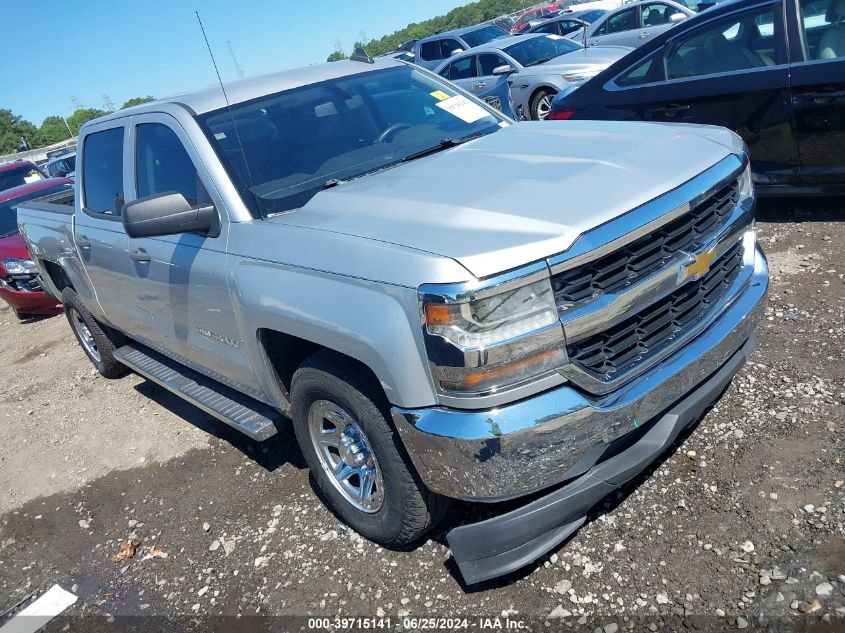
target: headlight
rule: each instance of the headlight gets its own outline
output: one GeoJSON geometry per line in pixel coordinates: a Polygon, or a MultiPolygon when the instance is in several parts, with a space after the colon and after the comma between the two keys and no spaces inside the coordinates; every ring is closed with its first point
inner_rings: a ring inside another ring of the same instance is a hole
{"type": "Polygon", "coordinates": [[[5,270],[8,275],[30,275],[39,273],[36,265],[33,261],[29,260],[14,258],[6,258],[2,263],[5,270]]]}
{"type": "Polygon", "coordinates": [[[525,274],[497,279],[478,287],[429,285],[420,289],[421,311],[430,363],[435,380],[441,392],[459,395],[485,395],[527,382],[552,372],[566,362],[564,338],[550,281],[545,266],[539,266],[525,274]]]}
{"type": "Polygon", "coordinates": [[[750,163],[740,177],[739,187],[740,197],[741,200],[751,196],[753,193],[753,184],[750,163]]]}

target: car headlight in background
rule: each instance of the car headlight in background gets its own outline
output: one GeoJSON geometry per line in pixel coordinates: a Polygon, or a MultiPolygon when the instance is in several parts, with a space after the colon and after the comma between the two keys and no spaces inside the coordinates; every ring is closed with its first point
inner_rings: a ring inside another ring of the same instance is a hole
{"type": "Polygon", "coordinates": [[[36,264],[30,260],[14,258],[8,258],[2,261],[2,268],[5,269],[7,275],[33,275],[38,273],[38,269],[36,264]]]}
{"type": "Polygon", "coordinates": [[[480,283],[477,287],[458,285],[427,285],[420,289],[421,310],[427,350],[434,379],[442,393],[464,396],[485,395],[520,385],[554,371],[567,362],[564,338],[548,273],[546,266],[537,266],[522,274],[511,275],[480,283]]]}
{"type": "Polygon", "coordinates": [[[740,175],[739,188],[740,200],[750,197],[753,193],[753,186],[751,169],[750,162],[741,176],[740,175]]]}

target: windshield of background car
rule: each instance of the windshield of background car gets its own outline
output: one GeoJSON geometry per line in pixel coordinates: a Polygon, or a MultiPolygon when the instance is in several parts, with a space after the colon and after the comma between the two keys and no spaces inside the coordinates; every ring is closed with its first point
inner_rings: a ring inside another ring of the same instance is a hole
{"type": "Polygon", "coordinates": [[[554,58],[582,48],[578,43],[555,34],[549,34],[524,40],[502,49],[520,64],[527,67],[544,63],[554,58]]]}
{"type": "Polygon", "coordinates": [[[491,41],[504,37],[508,35],[505,31],[496,26],[490,25],[473,31],[463,33],[461,37],[470,47],[474,48],[488,43],[491,41]]]}
{"type": "Polygon", "coordinates": [[[31,165],[26,165],[1,171],[0,172],[0,191],[38,181],[43,180],[44,176],[35,168],[31,165]]]}
{"type": "Polygon", "coordinates": [[[0,203],[0,237],[4,237],[18,233],[16,206],[21,204],[30,200],[43,197],[69,189],[73,186],[69,184],[64,184],[32,192],[0,203]]]}
{"type": "Polygon", "coordinates": [[[397,163],[413,154],[439,146],[446,139],[458,140],[465,137],[496,131],[501,120],[487,109],[460,94],[451,86],[408,64],[343,77],[269,95],[200,116],[198,121],[246,203],[252,210],[264,216],[300,207],[333,180],[347,180],[397,163]]]}

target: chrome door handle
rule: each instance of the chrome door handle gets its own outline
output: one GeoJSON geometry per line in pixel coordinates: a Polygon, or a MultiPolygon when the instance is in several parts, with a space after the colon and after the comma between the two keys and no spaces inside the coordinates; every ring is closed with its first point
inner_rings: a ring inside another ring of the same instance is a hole
{"type": "Polygon", "coordinates": [[[90,249],[91,243],[87,236],[83,235],[77,235],[74,239],[76,245],[81,249],[86,249],[84,250],[90,249]]]}
{"type": "Polygon", "coordinates": [[[640,39],[643,39],[648,37],[650,33],[646,32],[642,32],[639,36],[640,39]]]}

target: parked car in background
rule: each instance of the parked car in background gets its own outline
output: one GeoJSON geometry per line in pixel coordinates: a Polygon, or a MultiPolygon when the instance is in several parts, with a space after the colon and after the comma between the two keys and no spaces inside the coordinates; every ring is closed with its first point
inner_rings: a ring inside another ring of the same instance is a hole
{"type": "Polygon", "coordinates": [[[9,305],[20,319],[30,315],[55,314],[62,308],[59,301],[44,292],[38,280],[38,268],[31,259],[23,240],[18,231],[16,207],[20,204],[37,199],[51,200],[56,196],[72,191],[73,185],[70,180],[62,178],[48,178],[17,186],[0,192],[0,298],[9,305]]]}
{"type": "Polygon", "coordinates": [[[446,61],[434,71],[454,83],[464,90],[485,101],[510,118],[519,120],[521,117],[514,105],[508,81],[508,73],[493,74],[494,64],[499,65],[502,61],[499,57],[486,54],[477,54],[468,53],[457,55],[446,61]]]}
{"type": "Polygon", "coordinates": [[[498,27],[491,24],[483,24],[449,31],[418,40],[414,45],[415,63],[429,69],[433,69],[439,66],[443,60],[457,53],[486,44],[494,40],[507,36],[506,32],[498,27]]]}
{"type": "Polygon", "coordinates": [[[531,8],[520,15],[516,20],[511,28],[511,34],[518,34],[527,33],[531,26],[532,21],[543,19],[557,13],[562,9],[563,2],[554,2],[531,8]]]}
{"type": "Polygon", "coordinates": [[[43,166],[43,170],[51,177],[65,177],[73,179],[75,174],[75,169],[76,153],[74,152],[50,160],[43,166]]]}
{"type": "Polygon", "coordinates": [[[43,170],[30,161],[22,161],[0,164],[0,192],[5,190],[24,185],[37,182],[48,177],[43,170]]]}
{"type": "Polygon", "coordinates": [[[845,0],[738,0],[718,5],[687,20],[642,47],[590,80],[575,92],[554,100],[552,118],[565,119],[633,120],[722,125],[737,132],[749,146],[755,182],[767,194],[845,193],[845,0]]]}
{"type": "MultiPolygon", "coordinates": [[[[466,583],[475,583],[519,569],[568,539],[586,520],[591,507],[650,465],[716,401],[751,353],[765,312],[769,270],[756,240],[753,193],[742,140],[722,128],[595,122],[509,123],[494,110],[413,64],[384,60],[338,62],[243,80],[222,92],[219,86],[116,112],[84,124],[80,133],[79,175],[74,208],[35,202],[18,207],[21,230],[51,292],[60,296],[81,349],[103,376],[114,378],[131,368],[260,442],[289,424],[324,501],[364,537],[389,547],[402,548],[424,536],[447,514],[450,499],[495,504],[484,521],[452,527],[446,538],[466,583]]],[[[290,452],[288,432],[266,449],[290,452]]]]}
{"type": "Polygon", "coordinates": [[[619,47],[585,48],[569,39],[547,34],[529,34],[499,39],[477,49],[456,55],[438,68],[436,72],[470,92],[477,94],[495,84],[508,82],[515,110],[522,118],[541,120],[546,118],[553,97],[561,91],[568,92],[625,55],[631,49],[619,47]]]}
{"type": "Polygon", "coordinates": [[[530,29],[529,33],[543,33],[564,36],[573,35],[572,39],[579,39],[579,42],[587,26],[609,13],[601,9],[593,9],[591,10],[579,11],[568,13],[563,13],[558,16],[545,20],[534,26],[530,29]],[[578,35],[577,38],[572,34],[578,35]]]}
{"type": "Polygon", "coordinates": [[[619,45],[635,48],[640,46],[671,28],[681,21],[696,14],[692,9],[672,0],[649,0],[630,4],[609,12],[591,23],[584,32],[574,32],[568,37],[584,42],[589,46],[619,45]]]}

